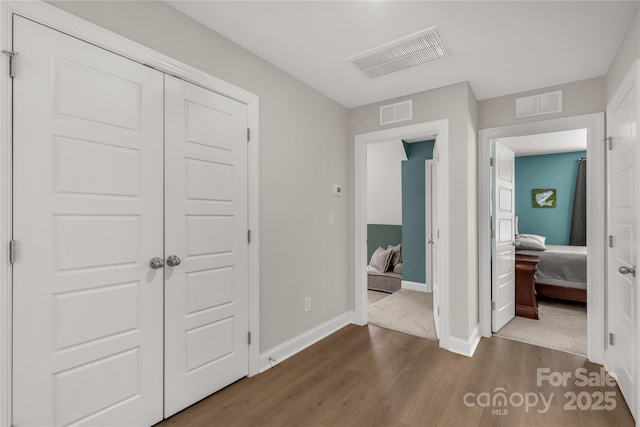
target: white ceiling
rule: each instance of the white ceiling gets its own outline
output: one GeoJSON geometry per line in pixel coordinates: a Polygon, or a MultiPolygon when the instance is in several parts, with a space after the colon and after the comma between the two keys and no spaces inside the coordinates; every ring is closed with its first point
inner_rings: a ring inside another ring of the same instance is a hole
{"type": "Polygon", "coordinates": [[[638,7],[638,1],[335,1],[178,1],[167,1],[167,3],[266,60],[346,107],[351,108],[452,84],[468,81],[479,100],[605,75],[638,7]],[[347,63],[344,59],[435,25],[453,56],[372,80],[366,79],[347,63]]]}
{"type": "Polygon", "coordinates": [[[502,138],[498,141],[514,151],[516,156],[526,156],[557,153],[567,152],[586,151],[587,147],[587,129],[579,129],[577,130],[565,131],[525,136],[502,138]]]}

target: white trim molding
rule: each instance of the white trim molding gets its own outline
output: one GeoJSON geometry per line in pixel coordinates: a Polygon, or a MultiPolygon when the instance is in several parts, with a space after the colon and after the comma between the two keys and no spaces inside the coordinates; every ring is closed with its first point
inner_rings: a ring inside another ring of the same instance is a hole
{"type": "MultiPolygon", "coordinates": [[[[248,125],[251,130],[251,141],[248,147],[248,164],[249,206],[248,219],[252,240],[249,249],[249,328],[252,333],[252,343],[249,347],[248,371],[250,377],[259,373],[260,322],[259,317],[259,249],[260,241],[259,218],[259,97],[254,94],[123,37],[42,1],[25,1],[3,0],[0,4],[0,47],[9,51],[12,44],[12,14],[17,14],[125,57],[238,101],[248,106],[248,125]]],[[[7,71],[7,55],[2,55],[0,66],[0,425],[11,425],[11,357],[12,353],[11,340],[12,327],[11,322],[11,272],[7,253],[8,243],[11,238],[11,166],[11,81],[7,71]]]]}
{"type": "Polygon", "coordinates": [[[424,283],[415,282],[403,280],[401,282],[401,289],[405,289],[410,290],[421,292],[429,292],[427,289],[427,285],[424,283]]]}
{"type": "Polygon", "coordinates": [[[312,329],[260,354],[259,358],[260,374],[279,363],[289,358],[348,325],[353,323],[354,311],[348,311],[312,329]]]}
{"type": "Polygon", "coordinates": [[[604,113],[590,114],[479,130],[478,137],[478,230],[479,302],[480,334],[485,337],[491,337],[491,258],[490,191],[489,187],[490,177],[489,154],[492,141],[500,138],[538,134],[578,129],[587,129],[587,155],[589,159],[589,167],[587,171],[587,192],[589,196],[587,200],[587,280],[588,308],[587,312],[588,334],[588,357],[591,362],[603,364],[604,360],[605,338],[605,250],[606,246],[605,237],[606,181],[605,174],[604,113]]]}
{"type": "Polygon", "coordinates": [[[440,348],[449,349],[449,326],[450,322],[449,289],[450,272],[449,268],[449,214],[450,210],[449,201],[449,172],[450,168],[449,151],[449,119],[440,120],[393,128],[356,135],[354,139],[354,179],[355,183],[354,194],[354,232],[355,238],[354,245],[355,275],[354,279],[355,287],[355,308],[354,323],[360,325],[367,325],[367,294],[366,290],[367,276],[366,270],[367,262],[367,249],[366,242],[367,238],[366,187],[367,166],[366,145],[373,142],[414,139],[419,140],[436,139],[440,156],[438,170],[439,175],[443,177],[438,183],[438,215],[440,234],[439,246],[438,269],[440,281],[439,286],[440,316],[438,336],[440,348]]]}
{"type": "Polygon", "coordinates": [[[468,339],[464,339],[456,337],[450,336],[450,345],[449,350],[455,353],[468,357],[472,357],[480,341],[481,337],[479,330],[479,324],[477,324],[468,339]]]}

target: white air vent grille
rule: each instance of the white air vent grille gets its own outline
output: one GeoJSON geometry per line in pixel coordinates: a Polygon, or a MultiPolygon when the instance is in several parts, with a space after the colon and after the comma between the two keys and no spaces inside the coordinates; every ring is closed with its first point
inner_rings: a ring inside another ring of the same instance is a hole
{"type": "Polygon", "coordinates": [[[515,102],[515,118],[521,118],[535,116],[554,113],[561,112],[563,107],[562,91],[556,91],[527,97],[517,98],[515,102]]]}
{"type": "Polygon", "coordinates": [[[412,118],[412,100],[410,100],[401,102],[380,107],[380,125],[382,125],[404,121],[411,120],[412,118]]]}
{"type": "Polygon", "coordinates": [[[408,36],[367,52],[345,59],[365,76],[370,79],[447,57],[451,56],[435,26],[426,30],[408,36]]]}

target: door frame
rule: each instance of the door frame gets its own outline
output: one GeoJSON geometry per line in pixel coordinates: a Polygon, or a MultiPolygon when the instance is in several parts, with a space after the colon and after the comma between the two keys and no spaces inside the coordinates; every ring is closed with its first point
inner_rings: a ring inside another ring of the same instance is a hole
{"type": "Polygon", "coordinates": [[[428,243],[432,234],[432,210],[430,204],[427,210],[426,201],[431,199],[432,195],[432,177],[430,173],[430,169],[435,163],[434,159],[425,160],[425,211],[426,215],[425,222],[425,248],[426,260],[425,264],[426,268],[425,276],[426,288],[426,292],[433,293],[433,285],[432,264],[433,260],[432,251],[432,245],[428,243]]]}
{"type": "Polygon", "coordinates": [[[438,269],[440,273],[441,283],[439,290],[441,309],[439,347],[449,350],[449,315],[450,311],[449,302],[449,244],[448,240],[449,232],[449,187],[448,177],[449,169],[449,119],[436,120],[438,121],[427,122],[355,135],[354,140],[354,176],[355,180],[354,195],[354,232],[355,236],[354,247],[354,264],[355,304],[354,323],[358,325],[367,325],[367,275],[366,271],[367,261],[367,246],[366,242],[367,230],[366,200],[367,170],[366,147],[367,143],[396,140],[421,138],[425,140],[432,138],[435,134],[440,148],[440,171],[442,178],[439,183],[438,202],[440,225],[440,229],[443,233],[443,237],[440,241],[440,251],[441,255],[438,260],[438,269]]]}
{"type": "Polygon", "coordinates": [[[588,300],[587,325],[588,343],[587,356],[590,361],[602,364],[604,360],[605,338],[605,247],[605,211],[606,207],[605,188],[605,166],[606,156],[604,140],[604,112],[583,115],[479,130],[478,135],[478,225],[479,299],[480,332],[483,337],[491,337],[491,263],[490,254],[491,236],[489,196],[490,171],[489,158],[491,140],[501,138],[579,129],[587,129],[587,150],[590,161],[587,173],[587,191],[590,196],[587,201],[587,239],[588,243],[587,258],[588,262],[587,273],[588,282],[587,286],[588,300]]]}
{"type": "MultiPolygon", "coordinates": [[[[74,15],[41,1],[25,1],[3,0],[0,4],[0,49],[11,50],[12,42],[12,14],[17,14],[135,61],[152,67],[166,74],[172,75],[240,102],[248,106],[248,125],[251,130],[251,140],[248,146],[248,227],[251,231],[251,242],[249,246],[248,273],[249,301],[249,328],[252,338],[249,348],[248,371],[250,377],[259,373],[260,324],[259,319],[259,248],[260,244],[259,221],[259,96],[123,37],[74,15]]],[[[0,62],[0,425],[11,425],[12,341],[12,271],[8,255],[9,242],[12,238],[12,128],[11,79],[8,72],[8,55],[1,55],[0,62]]],[[[19,74],[20,60],[18,55],[17,73],[19,74]]]]}
{"type": "MultiPolygon", "coordinates": [[[[635,84],[636,98],[636,102],[634,106],[636,117],[636,121],[640,123],[640,60],[636,60],[630,68],[625,77],[616,90],[614,95],[607,105],[607,127],[609,124],[611,110],[619,106],[624,97],[632,88],[635,84]]],[[[640,375],[637,368],[640,367],[640,325],[636,325],[636,334],[635,338],[636,352],[635,365],[636,369],[633,387],[633,396],[636,400],[636,425],[640,425],[640,408],[637,401],[640,392],[638,382],[640,375]]],[[[636,229],[640,222],[640,207],[637,205],[640,200],[640,186],[637,185],[638,177],[636,176],[635,194],[636,200],[635,219],[636,223],[636,229]]],[[[607,324],[606,337],[610,331],[609,326],[611,323],[611,300],[608,286],[606,295],[607,299],[607,324]]],[[[603,364],[606,370],[610,372],[611,362],[611,354],[608,350],[608,341],[605,340],[605,356],[603,364]]],[[[636,141],[635,157],[636,167],[640,166],[640,132],[636,141]]],[[[640,310],[640,292],[635,291],[636,315],[640,310]]],[[[635,263],[637,269],[640,263],[640,256],[637,250],[638,246],[636,246],[635,263]]],[[[607,209],[607,222],[606,226],[607,234],[611,227],[610,220],[607,209]]],[[[636,230],[636,239],[639,237],[640,233],[636,230]]],[[[607,180],[607,191],[610,184],[607,180]]],[[[609,200],[607,192],[607,208],[609,200]]],[[[608,269],[606,279],[608,280],[608,269]]],[[[635,244],[638,245],[638,239],[635,244]]],[[[608,248],[605,252],[608,254],[608,248]]],[[[638,282],[636,279],[636,286],[638,282]]]]}

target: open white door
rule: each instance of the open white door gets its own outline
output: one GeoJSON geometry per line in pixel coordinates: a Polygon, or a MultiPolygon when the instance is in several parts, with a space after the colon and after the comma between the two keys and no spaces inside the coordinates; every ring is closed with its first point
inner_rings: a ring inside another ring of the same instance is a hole
{"type": "Polygon", "coordinates": [[[624,397],[633,415],[637,416],[637,343],[636,339],[637,327],[637,278],[635,272],[637,261],[636,243],[639,237],[637,227],[637,184],[638,175],[636,170],[638,163],[638,105],[636,85],[632,83],[631,88],[623,86],[624,93],[619,96],[615,96],[607,111],[607,127],[611,140],[611,148],[608,152],[608,177],[609,189],[608,234],[612,237],[613,241],[608,250],[608,326],[610,335],[607,358],[608,368],[615,376],[624,397]]]}
{"type": "Polygon", "coordinates": [[[14,49],[20,52],[20,72],[14,80],[14,236],[20,252],[13,267],[13,425],[30,426],[95,425],[153,425],[162,419],[162,384],[163,270],[150,267],[151,258],[163,259],[163,75],[157,71],[15,15],[14,20],[14,49]]]}
{"type": "Polygon", "coordinates": [[[430,207],[431,211],[431,230],[432,236],[431,241],[432,271],[431,275],[433,288],[433,309],[436,332],[436,336],[440,336],[439,326],[440,324],[440,311],[439,288],[438,263],[439,245],[439,237],[437,195],[438,167],[439,156],[437,138],[433,151],[433,161],[431,169],[431,203],[430,207]]]}
{"type": "Polygon", "coordinates": [[[425,165],[426,213],[426,228],[425,238],[426,244],[425,252],[426,258],[426,286],[427,292],[433,292],[433,245],[434,241],[433,230],[433,208],[434,204],[433,185],[434,161],[433,159],[425,161],[425,165]]]}
{"type": "Polygon", "coordinates": [[[248,115],[246,105],[173,77],[165,76],[166,156],[165,244],[167,259],[165,291],[165,418],[228,385],[248,374],[248,316],[247,121],[248,115]]]}
{"type": "Polygon", "coordinates": [[[494,140],[493,151],[493,182],[492,253],[492,331],[495,332],[499,330],[515,316],[515,211],[514,188],[515,175],[514,152],[498,142],[494,140]]]}

